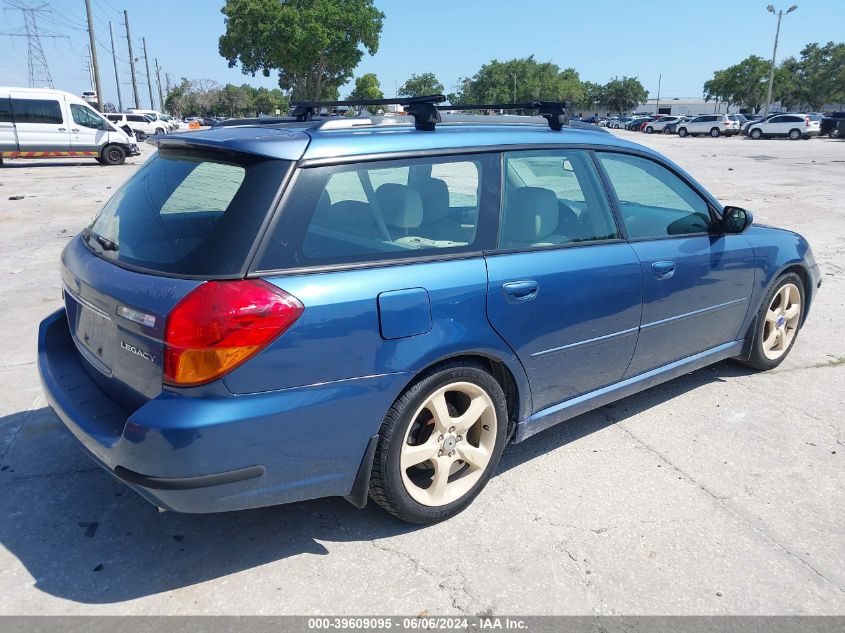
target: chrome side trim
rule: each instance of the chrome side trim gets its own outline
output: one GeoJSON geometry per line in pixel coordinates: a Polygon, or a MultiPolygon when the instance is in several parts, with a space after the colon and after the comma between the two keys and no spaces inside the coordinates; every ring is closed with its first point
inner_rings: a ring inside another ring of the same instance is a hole
{"type": "Polygon", "coordinates": [[[606,342],[611,340],[628,337],[635,334],[639,331],[639,327],[635,327],[601,336],[576,342],[562,346],[541,351],[531,354],[532,358],[540,357],[565,351],[581,347],[585,347],[600,343],[606,342]]]}
{"type": "Polygon", "coordinates": [[[742,298],[689,312],[641,325],[640,329],[644,330],[695,317],[712,312],[717,312],[738,304],[747,302],[747,298],[742,298]]]}

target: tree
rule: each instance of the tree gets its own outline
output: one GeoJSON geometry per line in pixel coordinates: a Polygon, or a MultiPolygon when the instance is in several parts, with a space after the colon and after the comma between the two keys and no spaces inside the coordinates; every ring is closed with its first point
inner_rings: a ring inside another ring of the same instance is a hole
{"type": "Polygon", "coordinates": [[[583,95],[580,101],[576,103],[577,107],[587,110],[593,110],[598,108],[605,103],[605,90],[603,85],[598,84],[587,81],[582,83],[582,91],[583,95]]]}
{"type": "Polygon", "coordinates": [[[256,115],[275,115],[277,110],[281,113],[289,111],[289,101],[286,95],[279,89],[268,90],[267,88],[261,87],[257,89],[253,102],[256,115]]]}
{"type": "Polygon", "coordinates": [[[561,70],[557,65],[550,62],[538,62],[531,57],[501,62],[495,59],[486,64],[471,78],[461,79],[459,90],[451,95],[455,100],[449,99],[453,103],[503,103],[526,102],[538,100],[563,101],[579,101],[583,96],[583,91],[578,73],[572,68],[561,70]]]}
{"type": "Polygon", "coordinates": [[[832,41],[823,46],[816,43],[809,44],[800,52],[799,73],[803,102],[813,110],[820,110],[824,104],[845,99],[845,84],[842,80],[845,75],[845,43],[836,44],[832,41]]]}
{"type": "Polygon", "coordinates": [[[384,97],[377,78],[375,74],[371,73],[367,73],[356,79],[354,89],[349,95],[349,100],[364,100],[383,99],[384,97]]]}
{"type": "Polygon", "coordinates": [[[792,110],[803,103],[802,87],[800,73],[800,63],[795,57],[788,57],[782,61],[775,71],[773,87],[773,100],[780,103],[783,109],[787,111],[792,110]]]}
{"type": "Polygon", "coordinates": [[[744,105],[756,112],[765,104],[767,92],[771,63],[755,55],[751,55],[737,64],[714,73],[714,78],[704,83],[704,94],[706,100],[715,99],[736,105],[744,105]]]}
{"type": "Polygon", "coordinates": [[[648,96],[648,92],[637,78],[630,78],[624,75],[621,80],[616,76],[604,86],[602,91],[604,103],[612,110],[621,113],[634,108],[639,104],[644,102],[648,96]]]}
{"type": "Polygon", "coordinates": [[[433,73],[428,72],[420,74],[412,74],[398,90],[398,95],[404,97],[408,97],[443,94],[444,90],[444,86],[439,82],[433,73]]]}
{"type": "Polygon", "coordinates": [[[377,53],[384,14],[375,8],[373,0],[227,0],[221,11],[224,15],[226,31],[219,39],[219,51],[231,68],[240,64],[243,73],[254,75],[259,71],[267,77],[274,71],[279,72],[279,84],[282,89],[291,91],[294,99],[318,100],[347,82],[366,51],[371,55],[377,53]]]}

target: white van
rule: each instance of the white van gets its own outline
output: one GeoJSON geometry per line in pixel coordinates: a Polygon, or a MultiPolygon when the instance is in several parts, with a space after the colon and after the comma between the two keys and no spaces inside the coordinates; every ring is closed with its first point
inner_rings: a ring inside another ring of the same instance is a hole
{"type": "Polygon", "coordinates": [[[102,164],[115,165],[123,164],[127,156],[137,156],[141,152],[134,140],[125,132],[112,124],[80,98],[72,94],[58,90],[0,87],[0,164],[6,158],[33,158],[92,157],[102,164]]]}
{"type": "Polygon", "coordinates": [[[132,113],[106,113],[105,117],[116,126],[120,128],[127,126],[135,132],[138,139],[143,141],[145,136],[149,136],[166,133],[166,132],[161,122],[151,118],[151,115],[146,115],[136,112],[132,113]],[[142,132],[144,137],[138,136],[138,132],[142,132]]]}

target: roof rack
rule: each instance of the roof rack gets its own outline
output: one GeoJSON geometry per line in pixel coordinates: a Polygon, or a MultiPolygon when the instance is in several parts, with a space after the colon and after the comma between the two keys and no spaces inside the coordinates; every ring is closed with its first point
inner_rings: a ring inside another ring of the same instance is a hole
{"type": "Polygon", "coordinates": [[[457,110],[461,111],[476,110],[537,110],[539,115],[546,119],[551,129],[559,131],[570,122],[566,110],[567,102],[537,101],[518,103],[442,105],[446,98],[442,94],[412,97],[363,100],[328,101],[308,102],[291,102],[291,117],[299,122],[307,122],[319,117],[322,108],[400,105],[414,118],[416,130],[432,131],[441,120],[440,110],[457,110]]]}
{"type": "Polygon", "coordinates": [[[550,128],[556,131],[561,131],[562,127],[569,124],[569,118],[566,111],[567,103],[563,102],[535,101],[533,102],[498,104],[462,104],[446,106],[437,106],[441,110],[458,110],[462,111],[473,110],[538,110],[538,114],[547,120],[550,128]]]}
{"type": "Polygon", "coordinates": [[[305,102],[291,102],[291,116],[301,122],[309,121],[318,116],[322,108],[369,106],[398,105],[403,106],[409,115],[414,117],[416,130],[431,131],[435,129],[436,124],[441,121],[440,115],[436,104],[442,103],[447,99],[443,94],[422,96],[382,99],[331,101],[305,102]]]}

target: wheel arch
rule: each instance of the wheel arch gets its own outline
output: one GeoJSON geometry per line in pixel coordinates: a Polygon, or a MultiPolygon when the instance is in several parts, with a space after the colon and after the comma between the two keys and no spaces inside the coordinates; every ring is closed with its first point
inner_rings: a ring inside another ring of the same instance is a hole
{"type": "Polygon", "coordinates": [[[419,370],[414,372],[402,389],[399,395],[422,377],[428,375],[449,364],[464,362],[480,365],[489,371],[501,386],[504,392],[508,409],[509,427],[531,414],[531,395],[527,377],[519,361],[515,359],[507,360],[485,351],[472,350],[447,355],[430,362],[419,370]]]}

